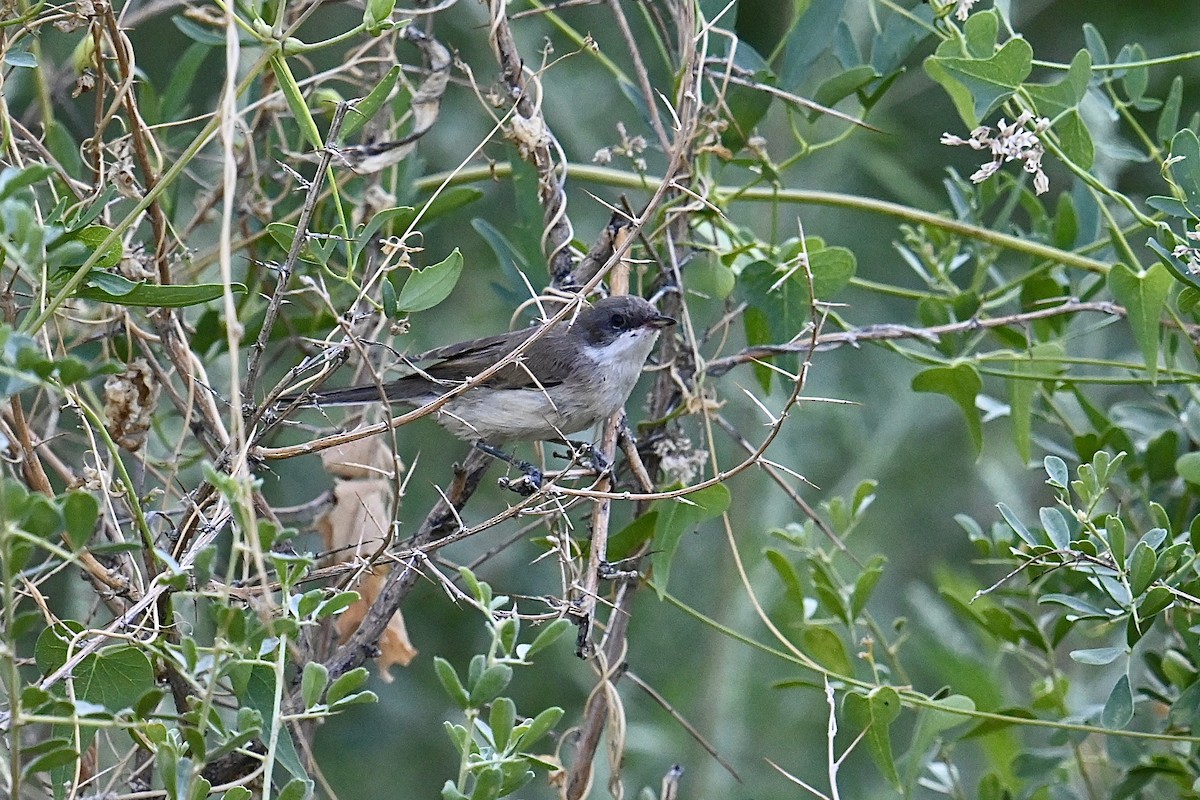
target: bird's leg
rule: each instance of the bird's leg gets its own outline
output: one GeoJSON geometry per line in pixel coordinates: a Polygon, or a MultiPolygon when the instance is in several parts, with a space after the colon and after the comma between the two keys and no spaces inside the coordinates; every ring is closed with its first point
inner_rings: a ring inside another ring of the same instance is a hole
{"type": "Polygon", "coordinates": [[[612,466],[593,443],[570,440],[563,440],[563,443],[572,450],[568,453],[558,453],[560,457],[572,459],[592,468],[599,476],[611,472],[612,466]]]}
{"type": "Polygon", "coordinates": [[[504,478],[500,478],[500,484],[503,488],[510,489],[523,496],[531,495],[542,487],[544,480],[541,470],[531,463],[516,458],[510,454],[481,440],[476,440],[472,446],[476,449],[501,460],[517,469],[523,473],[523,477],[514,481],[504,478]]]}

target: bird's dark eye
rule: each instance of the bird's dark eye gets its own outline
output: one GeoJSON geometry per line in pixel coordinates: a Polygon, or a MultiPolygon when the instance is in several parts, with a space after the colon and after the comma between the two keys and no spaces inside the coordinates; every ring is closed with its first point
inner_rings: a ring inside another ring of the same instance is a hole
{"type": "Polygon", "coordinates": [[[611,316],[610,320],[611,328],[619,330],[627,327],[627,318],[622,314],[616,313],[611,316]]]}

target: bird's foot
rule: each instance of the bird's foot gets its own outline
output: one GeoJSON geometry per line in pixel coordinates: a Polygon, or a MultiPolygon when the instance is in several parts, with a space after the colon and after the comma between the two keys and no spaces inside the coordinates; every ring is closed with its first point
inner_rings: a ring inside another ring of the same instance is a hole
{"type": "Polygon", "coordinates": [[[477,441],[472,445],[480,451],[499,459],[512,466],[524,474],[519,478],[513,479],[503,477],[498,480],[498,484],[503,488],[514,492],[526,498],[541,489],[544,482],[544,476],[540,469],[528,462],[516,458],[508,453],[482,441],[477,441]]]}
{"type": "Polygon", "coordinates": [[[612,466],[593,443],[566,440],[565,444],[572,450],[566,453],[556,453],[560,457],[570,459],[592,470],[599,476],[603,476],[612,473],[612,466]]]}
{"type": "Polygon", "coordinates": [[[513,492],[523,497],[530,497],[542,488],[544,478],[539,470],[535,469],[515,479],[504,477],[498,478],[498,485],[502,488],[513,492]]]}

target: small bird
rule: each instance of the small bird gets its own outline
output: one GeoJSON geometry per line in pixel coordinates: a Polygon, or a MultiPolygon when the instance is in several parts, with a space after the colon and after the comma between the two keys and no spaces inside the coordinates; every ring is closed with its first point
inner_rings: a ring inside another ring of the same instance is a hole
{"type": "MultiPolygon", "coordinates": [[[[582,309],[571,324],[558,323],[527,348],[518,358],[481,384],[448,401],[436,414],[436,420],[456,437],[479,444],[494,455],[496,444],[525,440],[557,440],[589,428],[621,409],[630,395],[662,328],[675,324],[675,320],[658,312],[652,304],[638,296],[622,295],[602,299],[582,309]]],[[[542,328],[534,326],[522,330],[448,345],[406,359],[414,368],[414,372],[378,386],[374,384],[284,397],[281,402],[301,402],[320,406],[387,402],[416,407],[428,404],[502,360],[542,328]]]]}

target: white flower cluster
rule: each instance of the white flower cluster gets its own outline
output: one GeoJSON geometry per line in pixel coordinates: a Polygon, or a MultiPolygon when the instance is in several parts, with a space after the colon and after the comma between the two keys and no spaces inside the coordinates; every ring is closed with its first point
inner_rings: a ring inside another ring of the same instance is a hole
{"type": "MultiPolygon", "coordinates": [[[[1187,269],[1191,274],[1200,275],[1200,247],[1194,245],[1177,245],[1171,253],[1178,259],[1184,261],[1187,269]]],[[[1186,231],[1184,236],[1193,243],[1200,243],[1200,225],[1197,230],[1186,231]]]]}
{"type": "Polygon", "coordinates": [[[956,0],[955,5],[955,18],[960,21],[965,21],[968,17],[972,8],[978,0],[956,0]]]}
{"type": "Polygon", "coordinates": [[[594,163],[607,164],[613,160],[614,155],[621,155],[629,158],[633,163],[634,168],[640,172],[645,172],[648,168],[645,159],[639,155],[647,148],[647,140],[641,135],[629,136],[623,122],[618,121],[616,125],[620,140],[618,144],[602,148],[596,152],[592,159],[594,163]]]}
{"type": "Polygon", "coordinates": [[[1048,118],[1035,118],[1031,112],[1025,111],[1009,125],[1002,117],[994,134],[990,126],[981,126],[972,131],[968,140],[945,132],[941,138],[941,143],[947,145],[967,145],[975,150],[986,150],[991,152],[993,161],[983,164],[971,177],[972,182],[981,183],[998,171],[1002,164],[1016,160],[1022,161],[1025,171],[1034,175],[1034,188],[1037,195],[1047,192],[1050,185],[1041,165],[1044,149],[1038,136],[1050,127],[1048,118]],[[1033,122],[1033,130],[1026,128],[1029,122],[1033,122]]]}

